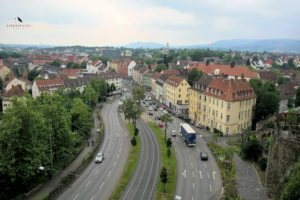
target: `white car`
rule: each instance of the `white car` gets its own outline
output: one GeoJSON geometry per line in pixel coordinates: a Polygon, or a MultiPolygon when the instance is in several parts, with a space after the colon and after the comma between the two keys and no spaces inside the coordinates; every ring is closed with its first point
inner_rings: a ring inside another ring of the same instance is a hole
{"type": "Polygon", "coordinates": [[[104,159],[104,157],[103,153],[98,153],[95,159],[95,163],[99,163],[98,162],[102,163],[104,159]]]}
{"type": "Polygon", "coordinates": [[[176,137],[176,131],[174,130],[172,130],[170,134],[171,134],[172,137],[176,137]]]}
{"type": "Polygon", "coordinates": [[[151,107],[149,107],[149,111],[152,111],[154,109],[151,107]]]}
{"type": "Polygon", "coordinates": [[[163,111],[165,109],[161,108],[160,107],[160,111],[163,111]]]}

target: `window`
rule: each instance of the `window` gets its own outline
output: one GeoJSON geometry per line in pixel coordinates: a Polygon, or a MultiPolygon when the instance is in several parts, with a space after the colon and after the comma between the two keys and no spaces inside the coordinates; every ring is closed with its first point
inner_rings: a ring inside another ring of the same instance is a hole
{"type": "Polygon", "coordinates": [[[227,126],[226,130],[226,134],[229,135],[229,128],[227,126]]]}
{"type": "Polygon", "coordinates": [[[249,128],[249,122],[247,122],[247,128],[249,128]]]}
{"type": "Polygon", "coordinates": [[[213,97],[213,105],[215,103],[215,99],[213,97]]]}
{"type": "Polygon", "coordinates": [[[183,82],[182,85],[183,87],[183,82]]]}
{"type": "Polygon", "coordinates": [[[250,110],[248,110],[248,118],[249,116],[250,110]]]}
{"type": "Polygon", "coordinates": [[[198,120],[200,123],[200,117],[199,115],[199,120],[198,120]]]}
{"type": "Polygon", "coordinates": [[[213,94],[213,89],[211,89],[211,94],[213,94]]]}
{"type": "Polygon", "coordinates": [[[218,96],[222,95],[221,94],[220,90],[218,93],[218,96]]]}
{"type": "Polygon", "coordinates": [[[179,95],[179,99],[181,97],[180,93],[179,95]]]}
{"type": "Polygon", "coordinates": [[[222,112],[220,117],[221,117],[222,120],[222,112]]]}
{"type": "Polygon", "coordinates": [[[7,104],[4,104],[4,107],[7,107],[7,104]]]}
{"type": "Polygon", "coordinates": [[[247,103],[248,103],[246,99],[246,105],[247,107],[247,103]]]}
{"type": "Polygon", "coordinates": [[[230,122],[230,115],[227,115],[227,122],[230,122]]]}
{"type": "Polygon", "coordinates": [[[247,115],[247,111],[245,111],[245,119],[247,115]]]}
{"type": "Polygon", "coordinates": [[[199,98],[201,101],[201,95],[200,93],[199,98]]]}
{"type": "Polygon", "coordinates": [[[218,117],[218,111],[216,111],[216,117],[218,117]]]}
{"type": "Polygon", "coordinates": [[[231,108],[231,103],[228,103],[228,105],[227,109],[230,110],[231,108]]]}
{"type": "Polygon", "coordinates": [[[235,97],[236,99],[238,96],[236,92],[235,97]]]}
{"type": "Polygon", "coordinates": [[[246,123],[244,123],[244,129],[246,129],[246,123]]]}
{"type": "Polygon", "coordinates": [[[185,104],[188,104],[188,100],[185,100],[185,104]]]}
{"type": "Polygon", "coordinates": [[[179,89],[179,92],[181,92],[181,89],[179,89]]]}
{"type": "Polygon", "coordinates": [[[212,111],[212,115],[215,115],[215,112],[213,108],[212,111]]]}
{"type": "Polygon", "coordinates": [[[223,100],[221,103],[221,108],[223,108],[223,100]]]}
{"type": "Polygon", "coordinates": [[[185,83],[185,87],[187,84],[188,83],[185,83]]]}
{"type": "Polygon", "coordinates": [[[254,95],[254,90],[252,90],[252,95],[254,95]]]}
{"type": "Polygon", "coordinates": [[[201,110],[201,103],[198,107],[199,110],[201,110]]]}
{"type": "Polygon", "coordinates": [[[215,122],[215,128],[217,128],[217,122],[215,122]]]}
{"type": "Polygon", "coordinates": [[[242,104],[240,100],[240,107],[241,109],[241,104],[242,104]]]}
{"type": "Polygon", "coordinates": [[[206,107],[205,105],[203,111],[206,112],[206,107]]]}
{"type": "Polygon", "coordinates": [[[216,104],[218,107],[218,100],[217,98],[216,104]]]}
{"type": "Polygon", "coordinates": [[[209,88],[207,88],[207,92],[209,92],[209,88]]]}
{"type": "Polygon", "coordinates": [[[206,97],[205,95],[204,101],[206,102],[206,97]]]}
{"type": "Polygon", "coordinates": [[[243,110],[241,113],[241,119],[243,119],[243,110]]]}
{"type": "Polygon", "coordinates": [[[209,104],[211,101],[211,97],[209,97],[209,104]]]}
{"type": "Polygon", "coordinates": [[[203,90],[204,89],[203,86],[203,84],[201,88],[203,90]]]}
{"type": "Polygon", "coordinates": [[[205,116],[203,116],[203,122],[205,122],[205,116]]]}
{"type": "Polygon", "coordinates": [[[210,125],[210,119],[208,119],[208,125],[210,125]]]}
{"type": "Polygon", "coordinates": [[[253,107],[255,104],[255,99],[253,99],[253,107]]]}
{"type": "Polygon", "coordinates": [[[215,90],[215,95],[217,95],[217,90],[215,90]]]}
{"type": "Polygon", "coordinates": [[[241,117],[241,112],[239,112],[239,120],[241,117]]]}
{"type": "Polygon", "coordinates": [[[222,131],[222,125],[220,125],[219,130],[222,131]]]}
{"type": "Polygon", "coordinates": [[[238,125],[238,132],[240,128],[240,125],[238,125]]]}

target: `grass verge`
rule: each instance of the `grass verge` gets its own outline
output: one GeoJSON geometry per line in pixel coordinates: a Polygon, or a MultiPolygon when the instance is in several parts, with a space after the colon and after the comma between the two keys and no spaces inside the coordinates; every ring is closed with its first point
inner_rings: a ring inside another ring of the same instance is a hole
{"type": "Polygon", "coordinates": [[[154,132],[156,135],[160,146],[161,154],[161,163],[160,172],[163,166],[167,169],[168,181],[166,185],[165,184],[166,194],[164,194],[164,185],[159,179],[156,190],[154,200],[172,200],[176,185],[177,174],[176,173],[176,162],[175,155],[172,148],[171,149],[171,155],[169,159],[167,156],[167,145],[166,147],[164,132],[153,122],[148,122],[148,124],[154,132]]]}
{"type": "MultiPolygon", "coordinates": [[[[138,135],[136,138],[137,142],[137,144],[134,148],[134,150],[132,144],[131,146],[128,159],[124,170],[122,175],[115,189],[109,199],[110,200],[116,200],[120,199],[121,196],[130,180],[131,177],[136,167],[138,160],[140,152],[140,138],[138,135]]],[[[134,138],[134,128],[133,124],[127,124],[128,129],[132,139],[133,136],[134,138]]]]}

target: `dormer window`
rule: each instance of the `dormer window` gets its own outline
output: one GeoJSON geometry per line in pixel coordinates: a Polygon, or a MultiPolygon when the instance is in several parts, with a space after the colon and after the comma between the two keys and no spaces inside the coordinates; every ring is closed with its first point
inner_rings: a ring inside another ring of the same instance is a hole
{"type": "Polygon", "coordinates": [[[239,97],[238,96],[237,92],[235,95],[235,98],[239,97]]]}
{"type": "Polygon", "coordinates": [[[252,90],[252,95],[254,95],[254,90],[252,90]]]}
{"type": "Polygon", "coordinates": [[[248,92],[248,96],[250,96],[250,92],[248,92]]]}
{"type": "Polygon", "coordinates": [[[217,90],[215,90],[215,95],[217,95],[217,90]]]}
{"type": "Polygon", "coordinates": [[[222,95],[221,94],[220,90],[218,93],[218,96],[222,95]]]}
{"type": "Polygon", "coordinates": [[[243,96],[243,92],[241,92],[242,98],[243,96]]]}
{"type": "Polygon", "coordinates": [[[197,89],[197,84],[195,84],[195,88],[197,89]]]}
{"type": "Polygon", "coordinates": [[[204,89],[203,84],[201,89],[203,90],[204,89]]]}
{"type": "Polygon", "coordinates": [[[209,92],[209,88],[207,88],[207,92],[209,92]]]}
{"type": "Polygon", "coordinates": [[[213,94],[213,89],[211,89],[211,94],[213,94]]]}

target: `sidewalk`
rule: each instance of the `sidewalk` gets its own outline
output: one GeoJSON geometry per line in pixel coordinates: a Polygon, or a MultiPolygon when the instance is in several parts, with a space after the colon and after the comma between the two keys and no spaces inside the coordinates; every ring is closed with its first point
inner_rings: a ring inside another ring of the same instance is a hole
{"type": "MultiPolygon", "coordinates": [[[[97,112],[99,104],[93,109],[94,126],[95,127],[90,130],[90,134],[88,138],[90,142],[90,146],[87,146],[87,142],[85,142],[82,150],[76,158],[64,169],[61,169],[65,172],[67,172],[76,171],[81,165],[82,161],[90,151],[91,153],[95,147],[96,146],[91,146],[91,142],[92,140],[96,141],[99,137],[99,133],[96,133],[97,129],[100,129],[99,123],[97,115],[97,112]]],[[[41,186],[37,192],[33,195],[29,195],[27,199],[34,200],[38,200],[43,196],[48,193],[48,194],[58,187],[61,179],[66,176],[66,173],[65,173],[60,172],[55,175],[49,180],[41,186]]]]}

